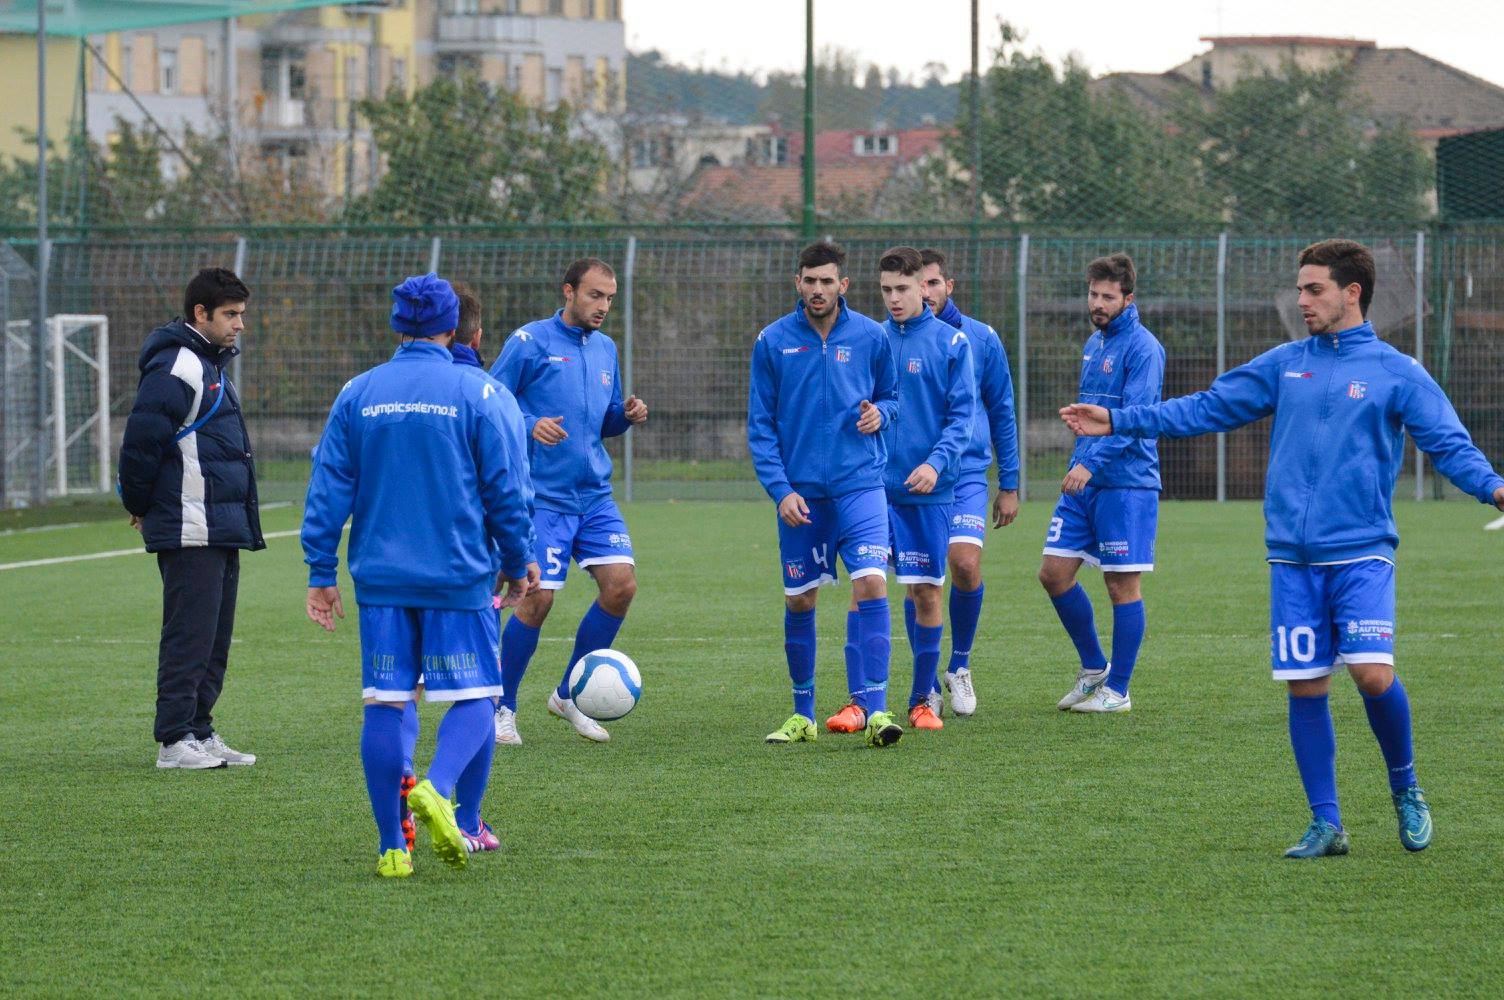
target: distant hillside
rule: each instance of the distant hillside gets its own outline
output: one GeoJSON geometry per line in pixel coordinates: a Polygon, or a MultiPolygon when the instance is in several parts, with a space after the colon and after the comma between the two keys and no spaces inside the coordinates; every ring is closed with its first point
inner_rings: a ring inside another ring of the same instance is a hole
{"type": "MultiPolygon", "coordinates": [[[[803,74],[773,73],[764,85],[751,75],[685,67],[668,62],[657,50],[627,54],[627,107],[635,114],[677,113],[692,118],[720,119],[732,124],[762,124],[775,116],[787,127],[797,127],[803,113],[803,74]]],[[[817,71],[817,124],[820,129],[865,128],[879,121],[894,128],[919,127],[927,117],[941,125],[955,120],[960,85],[943,83],[934,74],[920,84],[901,79],[896,72],[871,66],[859,67],[852,55],[838,51],[823,51],[817,71]]]]}

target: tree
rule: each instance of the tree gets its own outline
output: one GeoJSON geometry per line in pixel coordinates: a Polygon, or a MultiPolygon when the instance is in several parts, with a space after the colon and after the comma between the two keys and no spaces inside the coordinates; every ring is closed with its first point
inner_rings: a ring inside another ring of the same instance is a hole
{"type": "Polygon", "coordinates": [[[604,190],[609,161],[601,146],[577,132],[573,110],[565,103],[551,110],[532,109],[510,91],[489,87],[468,74],[458,79],[440,78],[408,95],[395,87],[384,98],[362,101],[358,110],[367,120],[386,168],[372,190],[352,201],[348,214],[349,222],[409,225],[556,222],[598,219],[604,208],[604,190]]]}

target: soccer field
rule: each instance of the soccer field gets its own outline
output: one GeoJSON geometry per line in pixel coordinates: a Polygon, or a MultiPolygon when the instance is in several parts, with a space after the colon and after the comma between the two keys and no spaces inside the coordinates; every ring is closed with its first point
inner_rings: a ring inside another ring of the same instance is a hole
{"type": "MultiPolygon", "coordinates": [[[[641,504],[625,508],[638,553],[641,590],[618,644],[643,668],[644,700],[603,745],[588,744],[543,709],[594,587],[573,569],[520,694],[521,749],[498,748],[486,812],[504,847],[457,873],[437,863],[421,833],[415,877],[394,883],[375,877],[375,836],[359,765],[358,647],[350,583],[341,584],[352,616],[328,637],[302,616],[306,578],[295,536],[244,558],[234,654],[216,720],[229,742],[260,755],[255,767],[196,773],[155,771],[150,731],[161,590],[154,561],[139,555],[0,571],[0,746],[8,782],[0,901],[0,980],[8,994],[758,995],[1497,995],[1504,978],[1504,814],[1499,669],[1504,658],[1504,533],[1480,530],[1497,513],[1471,502],[1400,504],[1399,668],[1414,701],[1418,772],[1437,817],[1435,846],[1416,856],[1400,849],[1381,758],[1351,682],[1335,684],[1339,783],[1353,854],[1311,863],[1280,858],[1310,820],[1286,740],[1284,687],[1269,680],[1266,572],[1257,504],[1164,504],[1157,566],[1145,585],[1149,626],[1128,716],[1077,716],[1053,708],[1075,673],[1074,653],[1034,575],[1048,507],[1029,503],[1014,527],[988,534],[986,607],[974,657],[979,714],[875,752],[853,735],[783,748],[761,742],[791,711],[771,504],[641,504]]],[[[0,563],[130,548],[138,538],[120,521],[0,538],[0,563]]],[[[817,703],[822,718],[845,701],[840,639],[849,589],[843,583],[822,597],[817,703]]],[[[894,702],[907,694],[909,655],[895,614],[894,702]]],[[[1111,624],[1099,575],[1084,573],[1100,625],[1111,624]]],[[[266,532],[295,530],[300,510],[268,510],[266,532]]],[[[420,761],[427,761],[439,712],[425,706],[420,761]]]]}

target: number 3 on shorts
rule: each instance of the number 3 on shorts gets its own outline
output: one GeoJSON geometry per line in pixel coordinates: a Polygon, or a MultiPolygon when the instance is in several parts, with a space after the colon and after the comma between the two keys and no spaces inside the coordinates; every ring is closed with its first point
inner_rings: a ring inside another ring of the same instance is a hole
{"type": "Polygon", "coordinates": [[[1051,519],[1046,540],[1048,544],[1059,541],[1063,530],[1063,518],[1056,517],[1051,519]]]}

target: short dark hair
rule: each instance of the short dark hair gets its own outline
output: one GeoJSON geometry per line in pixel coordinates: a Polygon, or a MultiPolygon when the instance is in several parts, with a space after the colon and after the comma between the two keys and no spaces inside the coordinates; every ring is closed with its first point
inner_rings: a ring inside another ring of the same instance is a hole
{"type": "Polygon", "coordinates": [[[482,326],[481,304],[475,291],[467,284],[457,281],[450,281],[451,287],[458,299],[459,309],[457,324],[457,339],[467,343],[482,326]]]}
{"type": "Polygon", "coordinates": [[[561,283],[577,289],[581,281],[591,270],[600,270],[609,278],[615,278],[614,269],[607,263],[599,258],[591,257],[584,257],[574,261],[567,267],[561,283]]]}
{"type": "Polygon", "coordinates": [[[885,251],[879,260],[878,273],[898,273],[906,276],[917,275],[924,265],[920,251],[910,246],[897,246],[885,251]]]}
{"type": "Polygon", "coordinates": [[[944,278],[949,278],[947,267],[947,258],[940,250],[932,248],[924,248],[919,251],[923,266],[938,265],[940,274],[944,278]]]}
{"type": "Polygon", "coordinates": [[[233,271],[220,267],[201,269],[188,283],[184,299],[184,319],[191,324],[195,318],[194,306],[203,305],[210,318],[216,310],[226,304],[248,301],[250,294],[249,289],[233,271]]]}
{"type": "Polygon", "coordinates": [[[819,240],[804,247],[798,257],[796,274],[808,268],[815,268],[831,264],[836,266],[838,275],[844,275],[847,256],[843,248],[832,240],[819,240]]]}
{"type": "Polygon", "coordinates": [[[1301,251],[1298,260],[1300,266],[1311,265],[1328,267],[1333,280],[1343,289],[1354,283],[1360,285],[1359,307],[1365,317],[1372,299],[1376,282],[1376,265],[1372,252],[1364,245],[1355,241],[1343,239],[1328,239],[1311,244],[1301,251]]]}
{"type": "Polygon", "coordinates": [[[1124,252],[1115,252],[1106,256],[1097,258],[1089,263],[1086,270],[1087,282],[1106,281],[1115,281],[1125,296],[1133,293],[1136,286],[1136,270],[1130,257],[1124,252]]]}

